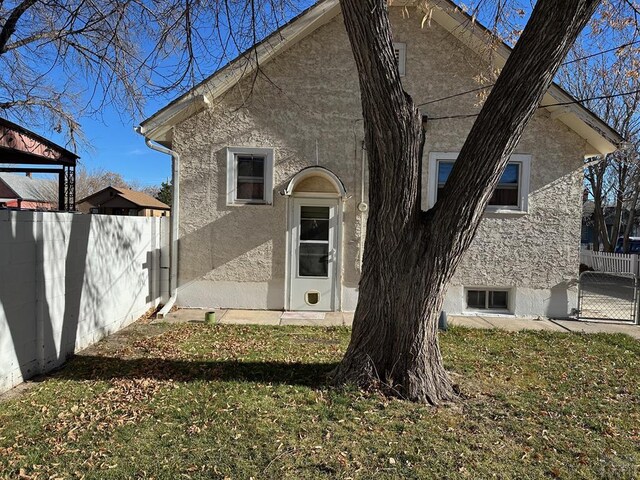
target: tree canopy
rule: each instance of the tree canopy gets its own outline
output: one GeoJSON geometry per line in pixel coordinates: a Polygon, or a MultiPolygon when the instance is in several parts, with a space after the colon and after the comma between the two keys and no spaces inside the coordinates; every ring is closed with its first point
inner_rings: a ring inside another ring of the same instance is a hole
{"type": "Polygon", "coordinates": [[[183,0],[12,0],[0,2],[0,114],[29,125],[65,133],[71,143],[81,139],[81,121],[84,116],[99,116],[105,106],[112,105],[127,118],[140,118],[147,98],[160,95],[167,99],[186,90],[273,30],[310,2],[287,0],[269,0],[262,2],[221,0],[210,2],[183,0]]]}

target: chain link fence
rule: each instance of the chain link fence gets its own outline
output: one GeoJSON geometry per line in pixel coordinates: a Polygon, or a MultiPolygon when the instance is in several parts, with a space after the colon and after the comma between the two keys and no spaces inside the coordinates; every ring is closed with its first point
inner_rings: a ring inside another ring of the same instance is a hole
{"type": "Polygon", "coordinates": [[[586,320],[616,321],[637,324],[640,318],[638,313],[639,281],[636,275],[628,273],[615,273],[587,271],[580,274],[578,305],[578,318],[586,320]]]}

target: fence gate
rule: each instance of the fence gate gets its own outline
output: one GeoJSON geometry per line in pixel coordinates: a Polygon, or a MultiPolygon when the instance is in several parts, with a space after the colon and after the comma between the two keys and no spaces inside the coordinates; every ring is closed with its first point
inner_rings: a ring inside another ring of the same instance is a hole
{"type": "Polygon", "coordinates": [[[593,271],[587,271],[580,274],[578,304],[578,318],[582,320],[594,320],[638,323],[639,284],[638,277],[630,273],[617,273],[593,271]]]}

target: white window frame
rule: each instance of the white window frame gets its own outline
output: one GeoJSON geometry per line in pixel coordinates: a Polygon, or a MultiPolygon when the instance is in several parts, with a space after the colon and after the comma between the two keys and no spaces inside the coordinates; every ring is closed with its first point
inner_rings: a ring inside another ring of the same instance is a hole
{"type": "Polygon", "coordinates": [[[273,180],[274,152],[274,148],[240,147],[226,147],[227,165],[227,205],[271,205],[273,202],[273,180]],[[264,156],[265,161],[264,166],[264,198],[259,200],[241,199],[237,199],[236,195],[237,191],[237,176],[238,172],[237,165],[237,157],[247,155],[264,156]]]}
{"type": "Polygon", "coordinates": [[[403,77],[406,75],[406,43],[394,42],[393,45],[395,55],[397,51],[397,56],[398,68],[400,76],[403,77]]]}
{"type": "MultiPolygon", "coordinates": [[[[530,176],[531,160],[532,156],[528,154],[512,154],[508,163],[516,163],[520,165],[519,172],[519,200],[517,206],[512,206],[488,205],[486,209],[486,213],[509,214],[519,214],[528,213],[529,209],[528,199],[530,191],[530,176]]],[[[438,161],[455,161],[458,156],[458,152],[432,152],[429,154],[428,191],[428,208],[432,208],[435,204],[437,199],[438,181],[438,161]]]]}
{"type": "Polygon", "coordinates": [[[464,286],[464,296],[463,300],[466,311],[475,312],[504,314],[513,312],[514,298],[514,289],[507,287],[498,287],[476,286],[464,286]],[[485,308],[469,307],[468,302],[468,291],[484,291],[486,295],[485,305],[487,305],[489,294],[489,292],[507,292],[507,309],[499,308],[485,308]]]}

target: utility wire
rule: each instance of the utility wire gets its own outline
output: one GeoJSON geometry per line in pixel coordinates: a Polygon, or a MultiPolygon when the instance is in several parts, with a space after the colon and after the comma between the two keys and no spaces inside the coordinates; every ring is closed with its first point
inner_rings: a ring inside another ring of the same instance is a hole
{"type": "Polygon", "coordinates": [[[579,61],[591,58],[618,50],[640,43],[640,39],[635,41],[634,41],[619,45],[619,46],[615,47],[588,55],[567,61],[561,64],[561,66],[565,66],[579,61]]]}
{"type": "MultiPolygon", "coordinates": [[[[539,105],[538,108],[544,108],[558,106],[563,106],[581,103],[594,100],[598,100],[609,99],[629,95],[640,94],[640,88],[632,91],[613,94],[603,95],[575,100],[544,105],[539,105]]],[[[438,117],[427,117],[428,121],[451,119],[459,119],[477,117],[480,113],[475,113],[473,114],[463,114],[438,117]]]]}
{"type": "MultiPolygon", "coordinates": [[[[612,48],[574,59],[562,63],[561,66],[565,66],[579,61],[591,58],[634,45],[640,43],[640,39],[635,41],[626,43],[612,48]]],[[[487,89],[492,87],[496,84],[491,84],[479,87],[466,91],[425,102],[417,105],[419,107],[443,101],[487,89]]]]}

